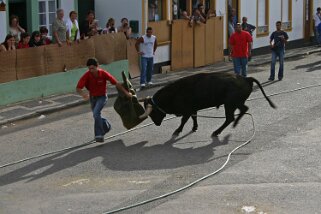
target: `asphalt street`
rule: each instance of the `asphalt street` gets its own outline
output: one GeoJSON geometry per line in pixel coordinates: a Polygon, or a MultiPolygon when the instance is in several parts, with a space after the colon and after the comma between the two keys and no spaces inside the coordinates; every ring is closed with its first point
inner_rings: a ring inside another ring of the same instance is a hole
{"type": "MultiPolygon", "coordinates": [[[[109,103],[102,112],[112,122],[112,130],[108,135],[105,144],[93,144],[37,158],[0,169],[0,213],[67,213],[103,213],[154,198],[183,187],[198,179],[219,169],[225,162],[229,153],[235,148],[245,143],[255,133],[253,141],[236,151],[222,171],[181,192],[122,212],[120,213],[224,213],[321,213],[320,195],[321,191],[321,110],[320,88],[321,76],[320,52],[287,60],[285,66],[285,75],[282,81],[268,82],[269,65],[262,65],[251,68],[249,75],[258,79],[262,84],[266,93],[279,108],[272,109],[256,86],[246,104],[254,120],[254,127],[250,115],[244,116],[236,128],[228,126],[218,138],[211,139],[212,132],[223,123],[224,119],[199,118],[199,129],[196,133],[191,132],[191,120],[187,123],[181,135],[175,139],[171,139],[171,133],[179,126],[180,118],[169,119],[158,127],[152,124],[150,119],[145,120],[136,130],[120,135],[116,134],[126,131],[112,106],[114,98],[109,99],[109,103]]],[[[76,107],[48,114],[41,118],[37,117],[15,122],[15,125],[0,129],[0,165],[68,147],[79,146],[93,139],[93,119],[87,103],[76,107]]],[[[199,115],[218,117],[224,115],[224,108],[203,110],[199,115]]],[[[141,97],[153,94],[158,88],[154,88],[137,93],[141,97]]]]}

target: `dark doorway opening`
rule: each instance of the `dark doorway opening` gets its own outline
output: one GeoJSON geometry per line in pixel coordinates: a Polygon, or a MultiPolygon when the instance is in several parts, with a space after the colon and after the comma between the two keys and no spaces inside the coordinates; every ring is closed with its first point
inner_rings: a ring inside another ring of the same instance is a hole
{"type": "Polygon", "coordinates": [[[13,14],[14,15],[18,16],[19,20],[19,25],[27,31],[28,31],[27,26],[27,14],[26,7],[27,9],[26,1],[24,0],[17,0],[13,1],[9,1],[9,21],[10,23],[10,18],[13,14]]]}

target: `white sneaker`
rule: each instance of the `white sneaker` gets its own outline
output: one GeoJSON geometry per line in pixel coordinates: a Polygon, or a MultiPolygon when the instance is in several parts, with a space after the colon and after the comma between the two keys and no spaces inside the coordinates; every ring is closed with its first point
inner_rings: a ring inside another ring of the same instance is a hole
{"type": "Polygon", "coordinates": [[[153,82],[149,82],[146,84],[150,85],[153,85],[153,82]]]}
{"type": "Polygon", "coordinates": [[[140,84],[140,87],[145,87],[147,85],[143,84],[140,84]]]}

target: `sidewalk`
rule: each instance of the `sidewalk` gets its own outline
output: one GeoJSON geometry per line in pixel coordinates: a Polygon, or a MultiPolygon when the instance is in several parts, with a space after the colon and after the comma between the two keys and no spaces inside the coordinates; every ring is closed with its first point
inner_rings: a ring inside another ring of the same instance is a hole
{"type": "MultiPolygon", "coordinates": [[[[11,105],[0,107],[0,124],[1,128],[5,127],[6,125],[15,121],[32,117],[39,117],[48,113],[75,106],[86,103],[78,94],[74,93],[66,94],[56,95],[39,99],[21,102],[11,105]]],[[[163,86],[180,78],[186,76],[202,72],[216,71],[214,72],[223,71],[233,71],[233,64],[230,62],[221,62],[211,65],[193,69],[189,69],[165,74],[155,74],[153,77],[154,87],[163,86]]],[[[308,47],[286,50],[285,59],[321,52],[321,47],[309,46],[308,47]]],[[[251,67],[257,66],[269,63],[271,62],[271,53],[263,55],[253,56],[252,60],[249,64],[249,73],[251,73],[251,67]]],[[[113,97],[117,96],[117,90],[113,87],[109,87],[109,97],[113,97]]],[[[130,80],[134,87],[134,88],[139,89],[139,78],[135,78],[130,80]]]]}

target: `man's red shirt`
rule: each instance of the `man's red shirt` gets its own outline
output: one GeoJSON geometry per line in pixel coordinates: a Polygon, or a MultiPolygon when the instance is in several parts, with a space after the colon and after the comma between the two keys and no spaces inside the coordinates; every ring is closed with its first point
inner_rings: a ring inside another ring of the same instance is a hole
{"type": "Polygon", "coordinates": [[[96,77],[88,70],[80,79],[78,82],[77,87],[77,88],[81,89],[85,87],[89,92],[91,97],[92,96],[102,96],[106,95],[107,85],[107,79],[111,84],[115,85],[117,82],[117,80],[110,74],[106,71],[102,69],[98,68],[98,76],[96,77]]]}
{"type": "Polygon", "coordinates": [[[241,57],[248,57],[248,47],[249,43],[253,42],[252,36],[246,31],[241,30],[243,31],[239,32],[236,32],[231,35],[229,42],[233,47],[232,52],[232,57],[240,58],[241,57]]]}

